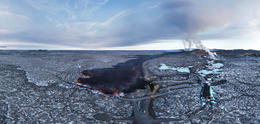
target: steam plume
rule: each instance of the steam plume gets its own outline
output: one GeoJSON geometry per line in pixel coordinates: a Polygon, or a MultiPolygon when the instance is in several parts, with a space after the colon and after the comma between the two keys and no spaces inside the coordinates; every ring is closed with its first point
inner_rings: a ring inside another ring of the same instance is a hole
{"type": "Polygon", "coordinates": [[[210,58],[215,59],[216,59],[217,55],[215,52],[211,52],[205,45],[203,45],[201,40],[194,34],[190,35],[188,35],[184,41],[183,39],[183,42],[185,50],[192,50],[193,46],[198,49],[204,50],[205,51],[209,54],[210,58]]]}

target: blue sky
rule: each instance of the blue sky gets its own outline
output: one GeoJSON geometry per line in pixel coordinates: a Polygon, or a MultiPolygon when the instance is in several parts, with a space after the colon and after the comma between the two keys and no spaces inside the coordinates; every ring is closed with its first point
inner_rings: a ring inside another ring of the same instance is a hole
{"type": "Polygon", "coordinates": [[[237,49],[260,49],[260,13],[260,0],[250,0],[248,1],[242,0],[178,0],[0,0],[0,49],[70,49],[74,50],[129,49],[131,50],[136,49],[140,50],[143,49],[155,50],[162,49],[180,49],[184,48],[183,41],[191,41],[195,43],[201,40],[204,45],[208,48],[237,49]]]}

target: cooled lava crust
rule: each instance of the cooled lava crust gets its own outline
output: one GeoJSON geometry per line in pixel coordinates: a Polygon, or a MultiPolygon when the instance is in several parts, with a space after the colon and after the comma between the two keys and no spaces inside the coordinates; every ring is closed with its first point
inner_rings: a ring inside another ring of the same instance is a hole
{"type": "Polygon", "coordinates": [[[96,90],[101,92],[105,94],[111,94],[116,95],[122,93],[126,93],[133,92],[137,89],[143,89],[148,83],[145,81],[143,79],[142,64],[144,60],[140,59],[134,59],[128,61],[124,63],[120,63],[110,68],[97,69],[87,70],[82,71],[81,74],[85,77],[80,77],[78,80],[80,88],[81,87],[87,88],[92,90],[96,90]]]}

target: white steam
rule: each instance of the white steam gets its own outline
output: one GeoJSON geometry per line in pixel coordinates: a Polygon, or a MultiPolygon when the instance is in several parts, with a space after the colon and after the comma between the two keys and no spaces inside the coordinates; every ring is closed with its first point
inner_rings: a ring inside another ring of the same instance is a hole
{"type": "Polygon", "coordinates": [[[195,35],[194,34],[192,35],[187,36],[185,40],[183,40],[183,42],[185,50],[189,50],[189,51],[193,49],[193,48],[198,49],[200,49],[205,51],[210,55],[208,56],[212,59],[216,59],[217,55],[215,52],[210,51],[210,49],[209,49],[204,45],[203,45],[201,40],[195,35]]]}

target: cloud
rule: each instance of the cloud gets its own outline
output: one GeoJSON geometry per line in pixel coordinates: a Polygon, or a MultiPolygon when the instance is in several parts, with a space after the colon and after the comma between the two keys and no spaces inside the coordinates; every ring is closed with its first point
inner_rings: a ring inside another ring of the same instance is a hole
{"type": "MultiPolygon", "coordinates": [[[[258,25],[259,25],[259,21],[255,21],[250,25],[251,20],[259,20],[260,15],[256,12],[259,11],[259,7],[255,6],[260,4],[260,1],[253,0],[248,2],[233,0],[228,1],[210,0],[212,1],[204,0],[170,0],[172,1],[163,2],[156,8],[147,10],[143,8],[135,12],[124,20],[122,25],[123,25],[119,32],[122,40],[121,45],[127,45],[143,43],[153,41],[159,39],[183,39],[189,35],[200,35],[202,39],[219,39],[223,38],[232,37],[242,36],[246,34],[250,30],[258,25]]],[[[259,28],[255,28],[254,30],[259,30],[259,28]]]]}
{"type": "Polygon", "coordinates": [[[61,0],[54,1],[50,0],[41,0],[37,1],[31,0],[26,0],[27,4],[32,7],[37,14],[27,17],[29,12],[22,14],[0,9],[0,16],[1,20],[6,18],[10,21],[0,21],[0,40],[26,42],[58,45],[59,44],[76,47],[86,48],[107,47],[117,47],[151,43],[160,40],[172,40],[175,42],[186,38],[191,35],[195,35],[204,40],[211,40],[232,39],[249,36],[253,36],[260,31],[260,15],[259,10],[260,0],[254,0],[247,1],[239,0],[190,0],[168,0],[160,1],[152,0],[148,2],[143,1],[133,7],[126,7],[120,10],[113,10],[105,8],[109,5],[110,0],[99,0],[94,2],[90,0],[65,1],[61,0]]]}
{"type": "Polygon", "coordinates": [[[0,48],[7,48],[7,46],[0,46],[0,48]]]}
{"type": "Polygon", "coordinates": [[[53,22],[54,20],[58,23],[64,23],[70,21],[85,20],[93,16],[94,13],[103,6],[110,1],[108,0],[94,0],[96,1],[88,0],[65,0],[67,1],[61,0],[54,0],[56,1],[50,0],[36,0],[38,1],[32,0],[26,0],[27,3],[32,7],[46,14],[47,14],[48,19],[52,20],[53,22]]]}
{"type": "Polygon", "coordinates": [[[19,31],[25,29],[28,23],[30,23],[30,18],[26,16],[22,15],[12,12],[5,10],[0,10],[0,35],[1,33],[14,32],[14,30],[19,31]]]}

